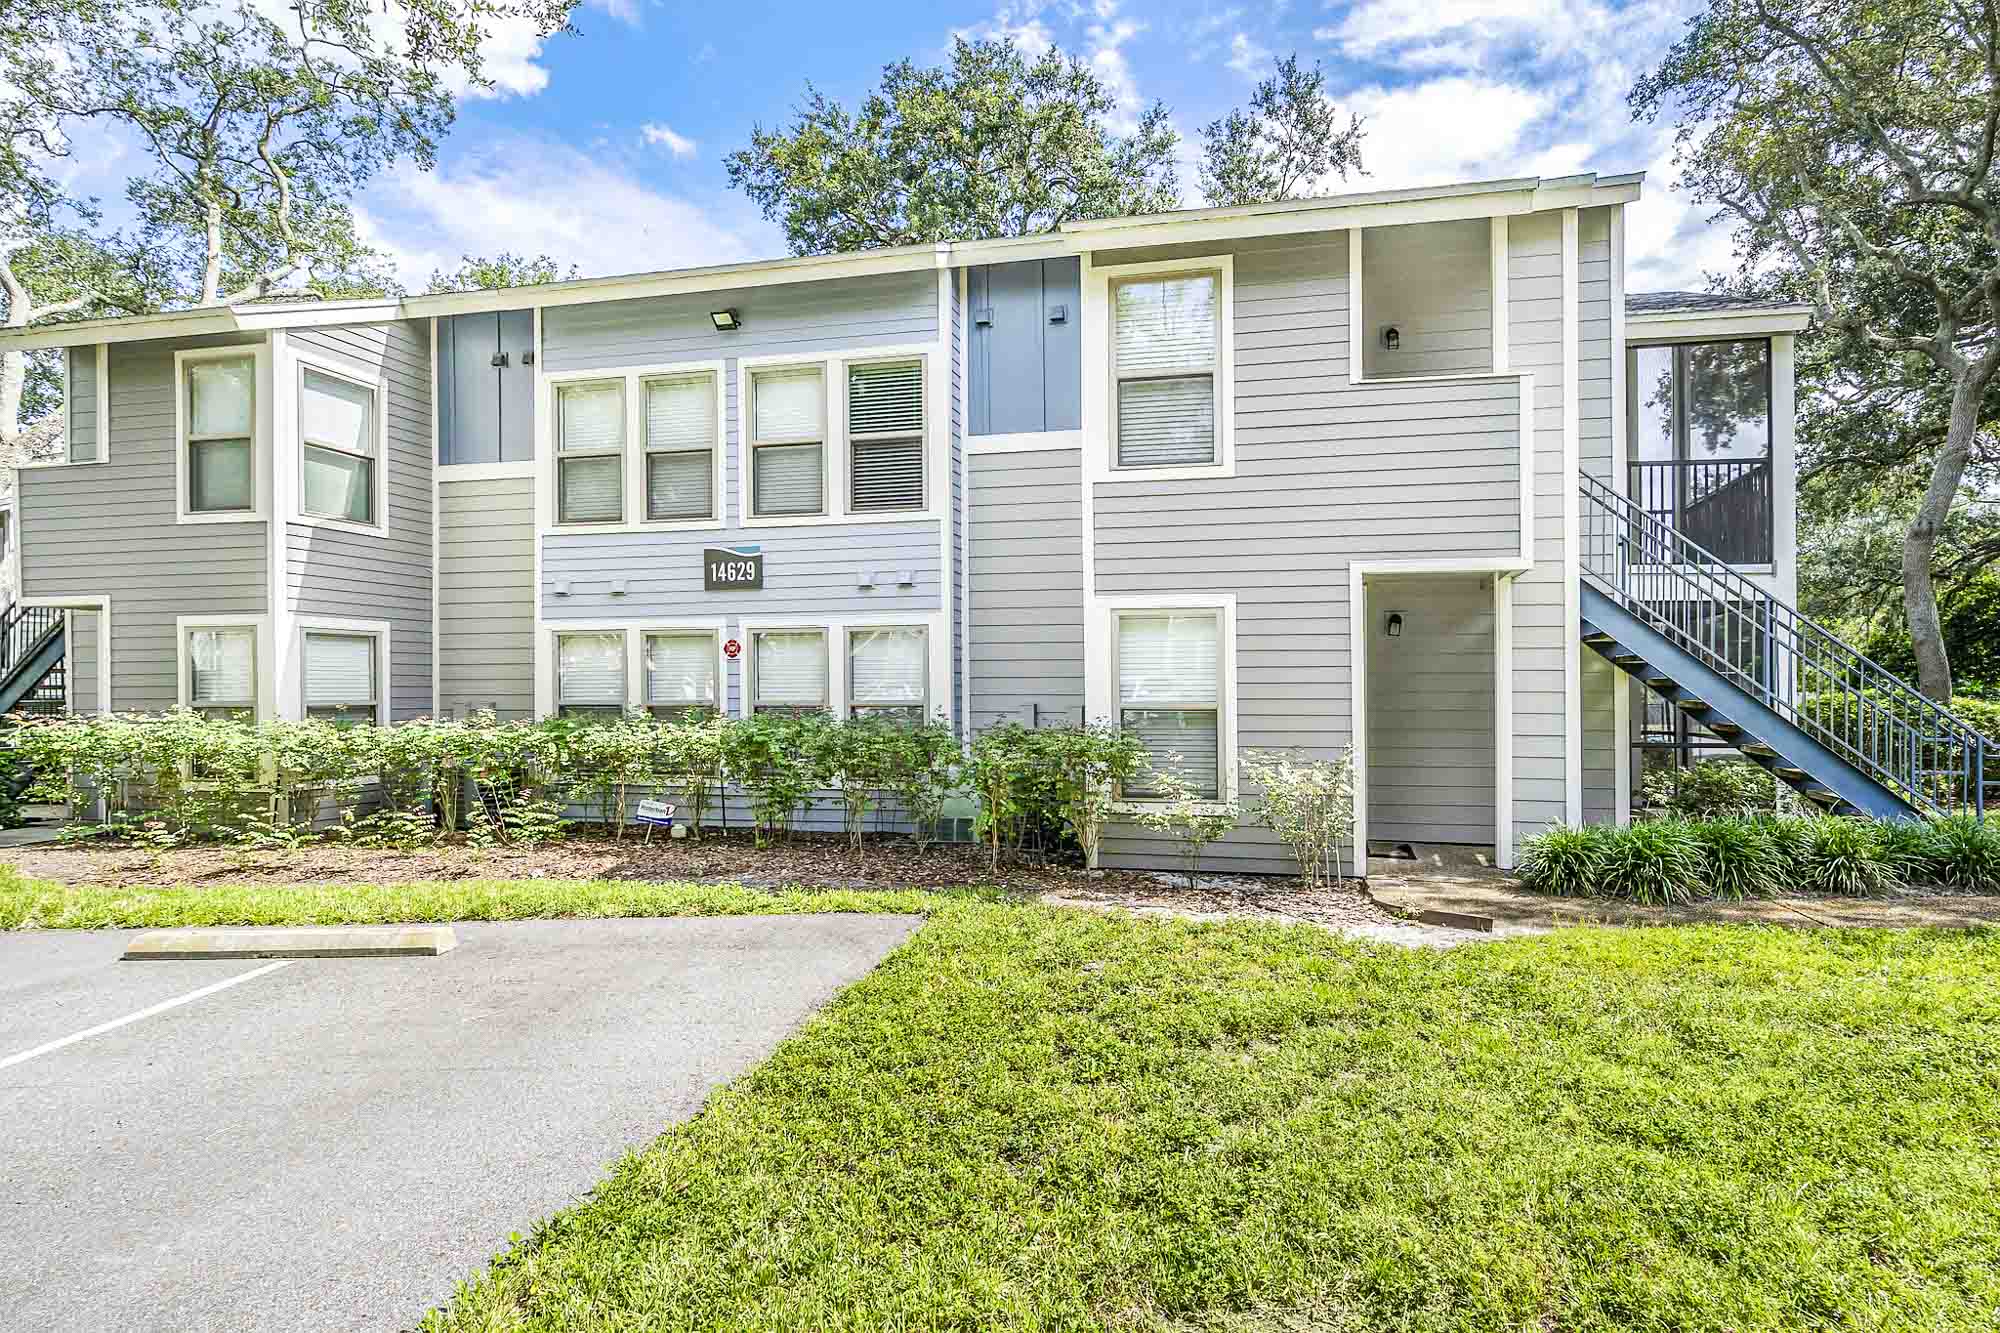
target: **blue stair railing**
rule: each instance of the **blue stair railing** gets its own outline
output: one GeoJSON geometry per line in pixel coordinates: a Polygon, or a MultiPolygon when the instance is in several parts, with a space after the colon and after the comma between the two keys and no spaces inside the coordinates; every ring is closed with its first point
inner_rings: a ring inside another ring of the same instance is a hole
{"type": "Polygon", "coordinates": [[[1594,477],[1582,477],[1581,572],[1604,594],[1738,689],[1915,809],[1932,814],[1969,813],[1984,817],[1988,756],[1996,747],[1975,728],[1730,566],[1594,477]]]}
{"type": "Polygon", "coordinates": [[[16,674],[33,668],[39,677],[62,668],[62,663],[35,665],[41,650],[63,627],[64,612],[60,607],[26,606],[17,603],[7,607],[0,615],[0,692],[18,701],[28,701],[41,681],[18,682],[27,688],[17,688],[16,674]]]}

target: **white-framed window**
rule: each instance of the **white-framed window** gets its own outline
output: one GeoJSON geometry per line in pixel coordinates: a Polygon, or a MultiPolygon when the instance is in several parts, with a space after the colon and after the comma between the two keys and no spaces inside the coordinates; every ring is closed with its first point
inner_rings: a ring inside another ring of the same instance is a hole
{"type": "Polygon", "coordinates": [[[1114,467],[1129,468],[1214,465],[1221,462],[1221,307],[1223,280],[1220,272],[1189,272],[1127,277],[1112,281],[1108,290],[1112,336],[1112,430],[1114,467]]]}
{"type": "Polygon", "coordinates": [[[642,637],[643,703],[656,718],[678,721],[692,710],[710,714],[720,710],[722,700],[718,634],[711,630],[645,630],[642,637]]]}
{"type": "Polygon", "coordinates": [[[926,396],[925,361],[921,356],[884,361],[847,362],[846,370],[846,415],[847,419],[849,510],[855,513],[918,511],[925,509],[926,396]]]}
{"type": "Polygon", "coordinates": [[[929,662],[928,632],[924,626],[850,627],[847,631],[847,710],[850,717],[876,717],[906,725],[921,725],[927,717],[929,662]]]}
{"type": "Polygon", "coordinates": [[[259,683],[258,627],[249,623],[237,625],[198,625],[182,629],[183,677],[183,704],[210,719],[258,720],[259,683]]]}
{"type": "Polygon", "coordinates": [[[830,707],[828,633],[824,628],[757,629],[751,632],[750,688],[753,712],[791,714],[828,711],[830,707]]]}
{"type": "Polygon", "coordinates": [[[717,419],[716,374],[710,370],[696,373],[656,377],[643,380],[644,517],[649,522],[718,519],[715,477],[720,425],[717,419]]]}
{"type": "Polygon", "coordinates": [[[1125,787],[1123,795],[1140,799],[1162,795],[1153,773],[1176,768],[1203,798],[1218,799],[1225,788],[1224,650],[1225,618],[1219,610],[1208,608],[1182,610],[1149,608],[1115,611],[1114,674],[1120,725],[1146,746],[1150,771],[1125,787]]]}
{"type": "Polygon", "coordinates": [[[380,385],[312,362],[301,361],[298,392],[301,453],[300,510],[305,517],[378,528],[383,524],[383,444],[386,433],[380,385]]]}
{"type": "Polygon", "coordinates": [[[258,479],[256,474],[257,358],[252,350],[221,355],[179,358],[182,469],[185,490],[181,500],[183,512],[192,515],[254,516],[258,508],[258,479]]]}
{"type": "Polygon", "coordinates": [[[302,636],[301,672],[305,716],[339,725],[380,724],[382,720],[381,678],[381,636],[371,633],[306,630],[302,636]]]}
{"type": "Polygon", "coordinates": [[[556,701],[558,715],[568,717],[622,717],[627,701],[626,666],[626,636],[623,630],[595,630],[555,634],[556,701]]]}
{"type": "Polygon", "coordinates": [[[555,389],[555,519],[562,526],[623,522],[624,516],[625,382],[621,378],[598,381],[560,383],[555,389]]]}
{"type": "Polygon", "coordinates": [[[751,517],[795,517],[827,514],[826,387],[824,366],[814,365],[763,369],[749,372],[751,517]]]}

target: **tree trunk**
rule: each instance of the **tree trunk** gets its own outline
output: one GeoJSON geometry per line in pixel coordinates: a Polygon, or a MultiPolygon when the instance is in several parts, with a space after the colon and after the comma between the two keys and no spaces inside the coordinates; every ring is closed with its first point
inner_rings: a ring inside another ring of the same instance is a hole
{"type": "Polygon", "coordinates": [[[10,349],[0,355],[0,445],[11,447],[19,437],[21,428],[20,413],[24,392],[26,368],[26,354],[18,349],[10,349]]]}
{"type": "Polygon", "coordinates": [[[212,200],[207,204],[206,223],[206,251],[202,295],[198,304],[204,306],[219,303],[222,260],[222,211],[219,203],[212,200]]]}
{"type": "Polygon", "coordinates": [[[1938,703],[1949,703],[1953,692],[1950,664],[1943,637],[1932,577],[1933,553],[1958,491],[1975,436],[1979,407],[1994,370],[1983,357],[1979,363],[1964,368],[1956,382],[1945,443],[1936,457],[1925,495],[1905,534],[1902,564],[1905,612],[1917,664],[1920,690],[1938,703]]]}

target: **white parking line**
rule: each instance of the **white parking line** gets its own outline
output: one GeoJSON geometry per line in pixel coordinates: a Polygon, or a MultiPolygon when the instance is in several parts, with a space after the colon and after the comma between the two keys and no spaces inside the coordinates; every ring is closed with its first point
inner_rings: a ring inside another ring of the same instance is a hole
{"type": "Polygon", "coordinates": [[[1,1070],[186,1004],[287,966],[296,960],[275,961],[119,1018],[115,1019],[0,1060],[1,1070]]]}

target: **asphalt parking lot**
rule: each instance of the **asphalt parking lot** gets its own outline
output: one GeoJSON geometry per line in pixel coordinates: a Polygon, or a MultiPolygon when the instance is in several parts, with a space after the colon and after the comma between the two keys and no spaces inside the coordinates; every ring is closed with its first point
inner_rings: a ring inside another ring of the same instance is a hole
{"type": "Polygon", "coordinates": [[[750,1068],[839,989],[863,975],[918,925],[915,917],[840,915],[459,925],[457,949],[434,958],[118,962],[128,932],[0,933],[0,1204],[0,1328],[46,1330],[400,1329],[415,1323],[518,1232],[585,1193],[623,1153],[697,1111],[710,1090],[750,1068]],[[133,1020],[53,1049],[41,1048],[124,1018],[133,1020]]]}

